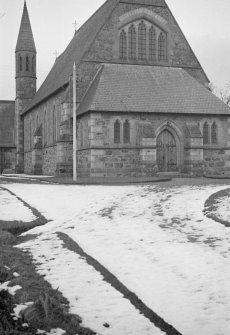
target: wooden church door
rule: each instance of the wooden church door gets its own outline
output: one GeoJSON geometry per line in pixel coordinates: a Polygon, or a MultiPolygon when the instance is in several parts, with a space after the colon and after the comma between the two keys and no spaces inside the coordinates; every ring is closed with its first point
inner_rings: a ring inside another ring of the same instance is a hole
{"type": "Polygon", "coordinates": [[[167,130],[165,130],[158,136],[157,141],[157,162],[158,168],[160,172],[173,172],[177,170],[177,151],[176,142],[174,136],[167,130]]]}

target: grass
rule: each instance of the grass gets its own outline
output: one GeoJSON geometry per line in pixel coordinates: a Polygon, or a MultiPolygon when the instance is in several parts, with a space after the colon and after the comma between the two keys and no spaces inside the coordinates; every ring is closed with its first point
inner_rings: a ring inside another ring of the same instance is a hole
{"type": "Polygon", "coordinates": [[[69,302],[64,298],[59,290],[54,290],[48,282],[40,275],[36,271],[36,267],[30,254],[17,248],[17,244],[25,242],[30,239],[34,239],[36,235],[19,236],[20,234],[37,226],[46,224],[49,221],[36,210],[9,190],[5,189],[31,210],[36,219],[34,221],[27,223],[20,221],[0,221],[0,284],[6,282],[10,281],[9,286],[22,286],[13,297],[6,291],[0,291],[0,335],[35,335],[38,329],[44,330],[49,332],[52,329],[60,328],[66,331],[66,335],[94,335],[95,333],[89,329],[81,326],[81,320],[80,316],[69,314],[69,302]],[[33,304],[24,310],[20,319],[16,320],[12,315],[14,306],[20,304],[24,304],[28,302],[33,302],[33,304]],[[24,323],[29,324],[28,328],[23,326],[24,323]],[[15,271],[20,276],[14,276],[15,271]]]}
{"type": "MultiPolygon", "coordinates": [[[[32,334],[37,334],[32,330],[39,329],[49,331],[56,328],[60,328],[65,330],[67,335],[73,335],[77,334],[88,335],[96,334],[94,332],[81,326],[81,319],[76,315],[69,314],[69,303],[62,295],[60,291],[53,289],[49,283],[41,275],[36,272],[36,267],[30,254],[17,248],[17,244],[0,244],[0,282],[10,281],[9,287],[18,285],[23,287],[16,292],[15,296],[10,296],[4,291],[0,292],[4,297],[5,304],[0,300],[0,334],[3,335],[13,334],[11,335],[32,334]],[[34,302],[34,304],[26,309],[22,314],[22,318],[17,321],[13,319],[11,314],[13,306],[17,304],[24,304],[28,302],[34,302]],[[22,330],[21,325],[26,322],[30,327],[22,330]],[[19,275],[17,278],[13,275],[16,271],[19,275]],[[3,329],[7,329],[4,334],[3,329]],[[31,329],[30,333],[27,329],[31,329]],[[6,309],[5,305],[9,306],[6,309]]],[[[28,236],[26,237],[20,237],[20,242],[24,242],[29,239],[36,237],[34,236],[28,236]]]]}

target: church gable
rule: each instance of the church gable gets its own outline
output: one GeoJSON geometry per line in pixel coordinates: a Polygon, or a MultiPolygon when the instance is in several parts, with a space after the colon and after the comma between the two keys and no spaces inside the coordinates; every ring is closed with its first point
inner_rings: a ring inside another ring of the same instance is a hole
{"type": "Polygon", "coordinates": [[[164,1],[150,0],[146,1],[142,0],[134,1],[130,1],[120,0],[114,9],[95,39],[84,59],[90,61],[127,63],[136,64],[159,65],[167,66],[182,67],[193,69],[190,73],[203,84],[207,84],[208,80],[204,72],[186,39],[168,7],[164,1]]]}

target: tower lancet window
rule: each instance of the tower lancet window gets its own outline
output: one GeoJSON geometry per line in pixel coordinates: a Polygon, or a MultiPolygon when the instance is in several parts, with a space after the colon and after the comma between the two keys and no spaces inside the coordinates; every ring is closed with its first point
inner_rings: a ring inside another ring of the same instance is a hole
{"type": "Polygon", "coordinates": [[[35,57],[33,54],[32,61],[32,72],[35,72],[35,57]]]}
{"type": "Polygon", "coordinates": [[[150,61],[167,62],[168,38],[167,33],[161,29],[156,25],[144,19],[142,19],[133,22],[122,27],[119,33],[119,55],[120,59],[127,59],[131,61],[135,60],[146,61],[150,61]],[[126,54],[128,49],[128,55],[126,54]]]}
{"type": "Polygon", "coordinates": [[[19,71],[21,72],[23,70],[22,63],[22,57],[23,56],[19,55],[19,71]]]}
{"type": "Polygon", "coordinates": [[[26,71],[29,71],[29,57],[30,56],[26,55],[26,71]]]}

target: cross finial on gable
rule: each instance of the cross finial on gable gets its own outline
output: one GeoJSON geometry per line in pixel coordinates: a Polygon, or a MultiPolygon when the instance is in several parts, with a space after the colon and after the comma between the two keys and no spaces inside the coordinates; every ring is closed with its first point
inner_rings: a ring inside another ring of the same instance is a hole
{"type": "Polygon", "coordinates": [[[73,23],[73,24],[75,27],[75,33],[76,31],[76,27],[77,29],[78,22],[75,20],[73,23]]]}

